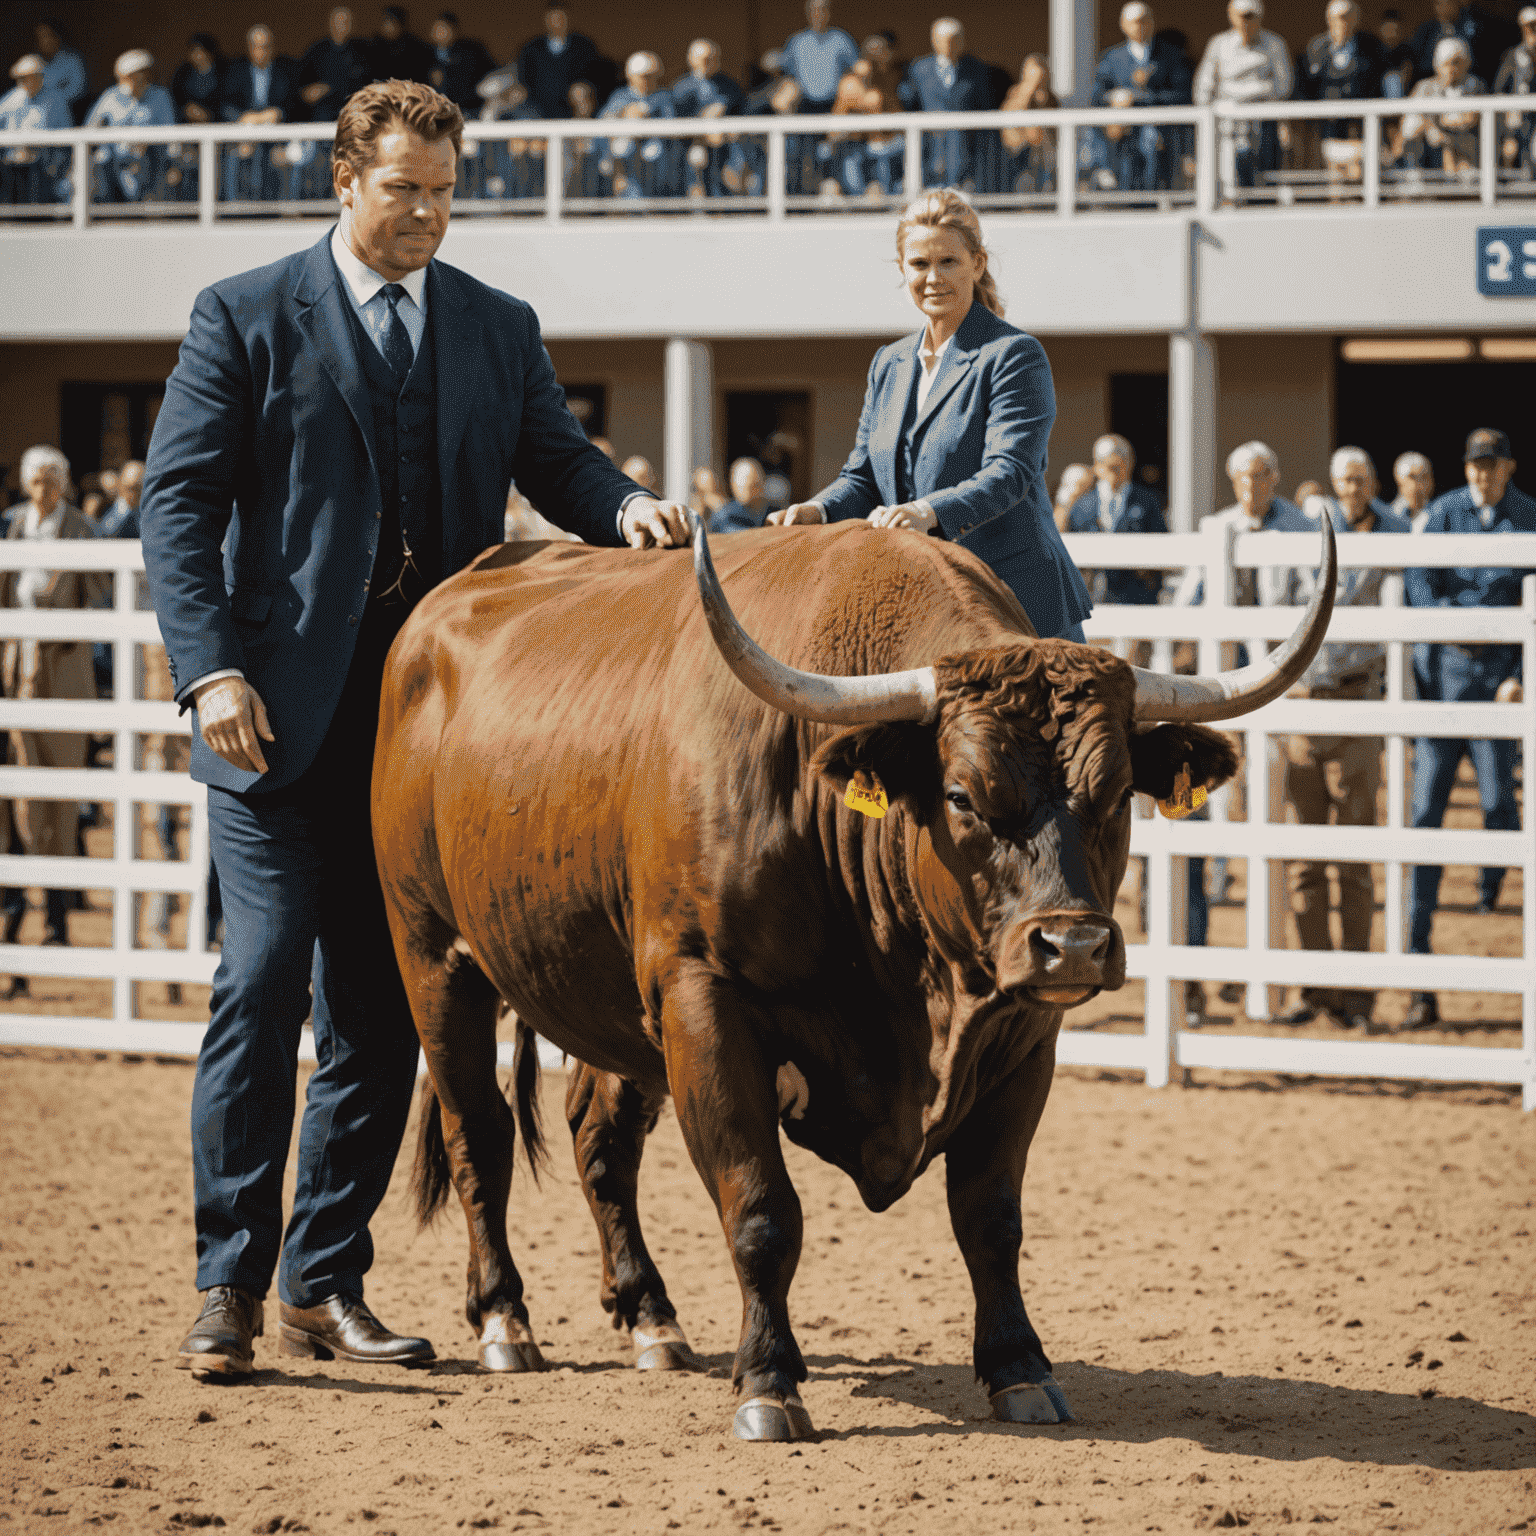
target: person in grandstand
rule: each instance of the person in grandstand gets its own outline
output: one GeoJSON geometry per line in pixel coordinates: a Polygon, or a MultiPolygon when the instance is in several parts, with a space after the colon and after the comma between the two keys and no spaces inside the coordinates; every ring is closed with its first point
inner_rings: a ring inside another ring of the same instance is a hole
{"type": "MultiPolygon", "coordinates": [[[[16,85],[0,99],[0,130],[19,131],[63,129],[74,127],[69,105],[61,92],[45,85],[45,61],[36,53],[19,58],[9,71],[16,85]]],[[[37,146],[11,146],[0,154],[0,202],[11,204],[60,202],[68,196],[69,149],[37,146]]]]}
{"type": "Polygon", "coordinates": [[[896,248],[909,298],[925,319],[921,330],[880,350],[871,368],[854,447],[837,479],[814,498],[769,516],[774,524],[797,525],[863,518],[878,528],[954,539],[988,563],[1016,595],[1039,635],[1081,641],[1092,602],[1055,525],[1045,481],[1048,437],[1056,415],[1050,366],[1039,341],[1007,323],[976,213],[961,193],[948,188],[927,193],[907,206],[896,227],[896,248]]]}
{"type": "MultiPolygon", "coordinates": [[[[676,194],[681,142],[674,138],[615,136],[607,139],[606,158],[610,162],[613,194],[627,198],[663,197],[676,194]]],[[[599,114],[602,118],[634,121],[676,118],[677,113],[671,93],[661,89],[662,62],[656,53],[643,49],[630,55],[625,64],[626,84],[614,91],[599,114]]]]}
{"type": "MultiPolygon", "coordinates": [[[[1415,827],[1441,827],[1462,757],[1469,755],[1476,770],[1485,828],[1512,831],[1521,827],[1514,780],[1519,744],[1509,738],[1455,739],[1425,737],[1415,742],[1411,824],[1415,827]]],[[[1536,500],[1512,484],[1516,463],[1509,437],[1499,429],[1480,428],[1471,433],[1464,449],[1465,486],[1435,499],[1425,525],[1425,533],[1496,534],[1507,532],[1536,533],[1536,500]]],[[[1523,698],[1522,654],[1519,645],[1472,645],[1445,643],[1434,647],[1436,662],[1432,696],[1443,700],[1516,703],[1523,698]]],[[[1493,564],[1498,554],[1490,547],[1488,565],[1450,569],[1412,568],[1404,572],[1407,599],[1413,607],[1485,608],[1519,606],[1523,579],[1536,571],[1493,564]]],[[[1410,882],[1409,952],[1430,954],[1432,927],[1443,867],[1415,865],[1410,882]]],[[[1408,1027],[1428,1027],[1439,1020],[1438,1004],[1434,992],[1416,992],[1408,1016],[1408,1027]]],[[[1479,911],[1496,909],[1504,869],[1483,868],[1479,884],[1479,911]]]]}
{"type": "Polygon", "coordinates": [[[517,73],[539,117],[548,120],[572,117],[571,90],[578,81],[592,86],[595,94],[607,83],[601,76],[613,66],[602,60],[598,47],[589,36],[570,30],[567,6],[554,4],[544,10],[544,31],[524,45],[517,57],[517,73]]]}
{"type": "MultiPolygon", "coordinates": [[[[1136,457],[1129,441],[1119,434],[1105,434],[1095,442],[1093,452],[1095,485],[1078,498],[1071,508],[1066,532],[1164,533],[1168,531],[1161,505],[1153,491],[1131,479],[1136,457]]],[[[1094,573],[1088,584],[1094,601],[1118,604],[1156,604],[1162,585],[1162,572],[1118,569],[1094,573]]]]}
{"type": "MultiPolygon", "coordinates": [[[[1192,75],[1183,51],[1167,40],[1156,38],[1153,9],[1142,0],[1129,0],[1121,9],[1119,21],[1125,41],[1105,51],[1099,61],[1091,98],[1094,106],[1136,107],[1190,103],[1192,90],[1192,75]]],[[[1111,125],[1099,131],[1107,141],[1103,158],[1118,188],[1125,190],[1149,190],[1168,187],[1177,170],[1175,152],[1178,136],[1155,124],[1111,125]]]]}
{"type": "MultiPolygon", "coordinates": [[[[709,38],[697,38],[690,44],[687,55],[688,73],[673,84],[671,91],[677,117],[704,118],[733,117],[740,114],[745,97],[738,83],[722,70],[720,46],[709,38]]],[[[730,150],[723,135],[715,134],[693,141],[686,153],[686,189],[690,195],[717,197],[725,191],[722,176],[730,150]]]]}
{"type": "MultiPolygon", "coordinates": [[[[1394,147],[1403,164],[1413,170],[1439,170],[1451,176],[1469,174],[1480,165],[1479,114],[1466,111],[1431,114],[1416,110],[1401,118],[1394,137],[1394,147]]],[[[1434,74],[1415,85],[1409,100],[1416,102],[1445,98],[1479,97],[1488,94],[1484,80],[1471,73],[1472,49],[1459,37],[1446,37],[1436,45],[1434,74]]]]}
{"type": "MultiPolygon", "coordinates": [[[[1527,5],[1518,13],[1521,41],[1506,52],[1493,82],[1493,94],[1523,95],[1536,94],[1536,5],[1527,5]]],[[[1527,178],[1536,176],[1536,156],[1533,152],[1533,130],[1536,126],[1536,113],[1505,113],[1501,120],[1500,143],[1501,162],[1508,167],[1521,169],[1527,178]]]]}
{"type": "MultiPolygon", "coordinates": [[[[1356,0],[1328,0],[1325,31],[1311,39],[1297,61],[1296,92],[1299,99],[1352,101],[1380,97],[1386,51],[1379,38],[1361,29],[1361,12],[1356,0]]],[[[1318,123],[1324,167],[1332,175],[1358,179],[1362,173],[1363,125],[1359,118],[1342,117],[1318,123]]]]}
{"type": "MultiPolygon", "coordinates": [[[[1288,49],[1281,37],[1263,28],[1263,0],[1230,0],[1226,10],[1231,27],[1211,37],[1194,77],[1193,101],[1202,105],[1217,101],[1247,104],[1289,99],[1295,79],[1288,49]]],[[[1222,121],[1218,146],[1220,177],[1226,187],[1252,188],[1261,184],[1265,176],[1279,167],[1283,126],[1274,121],[1222,121]]]]}
{"type": "Polygon", "coordinates": [[[276,1341],[284,1353],[385,1366],[433,1358],[429,1342],[391,1333],[363,1303],[363,1281],[374,1254],[368,1226],[391,1177],[415,1082],[419,1044],[390,941],[372,843],[368,794],[387,650],[422,596],[503,536],[509,481],[549,519],[598,545],[687,544],[686,509],[651,498],[590,445],[567,406],[530,305],[435,259],[449,224],[464,119],[457,106],[428,86],[394,80],[364,87],[343,106],[332,153],[341,220],[309,248],[200,293],[151,438],[141,514],[145,565],[178,704],[195,711],[191,774],[208,785],[208,826],[224,904],[225,939],[191,1098],[200,1313],[175,1358],[198,1377],[248,1374],[274,1272],[282,1305],[276,1341]],[[321,1065],[308,1081],[292,1217],[283,1230],[283,1172],[291,1141],[299,1033],[310,1019],[321,1065]]]}
{"type": "MultiPolygon", "coordinates": [[[[102,94],[87,116],[86,127],[120,127],[169,126],[175,122],[175,106],[169,92],[150,81],[155,59],[146,49],[134,48],[119,55],[113,67],[117,83],[102,94]]],[[[121,142],[98,147],[93,154],[97,171],[96,200],[106,202],[136,202],[153,193],[168,161],[164,146],[121,142]]]]}
{"type": "MultiPolygon", "coordinates": [[[[1284,795],[1302,825],[1375,826],[1383,744],[1382,737],[1293,735],[1285,738],[1284,795]],[[1330,764],[1337,783],[1337,794],[1330,779],[1330,764]]],[[[1376,497],[1376,475],[1370,456],[1356,446],[1338,448],[1329,463],[1333,495],[1314,497],[1301,509],[1311,519],[1328,516],[1337,532],[1407,534],[1409,522],[1376,497]]],[[[1296,696],[1319,699],[1380,700],[1385,688],[1386,650],[1379,641],[1325,644],[1292,693],[1296,696]]],[[[1328,860],[1310,859],[1289,864],[1294,913],[1302,949],[1331,950],[1328,860]]],[[[1374,908],[1374,885],[1369,863],[1337,861],[1342,948],[1348,951],[1369,951],[1374,908]]],[[[1375,993],[1352,988],[1302,987],[1298,1005],[1280,1021],[1300,1025],[1325,1012],[1345,1027],[1362,1027],[1370,1022],[1375,993]]],[[[1379,606],[1385,568],[1353,567],[1340,571],[1335,598],[1337,607],[1379,606]]],[[[1309,568],[1291,568],[1284,595],[1287,604],[1304,606],[1311,600],[1317,573],[1309,568]]]]}
{"type": "Polygon", "coordinates": [[[88,73],[83,55],[71,42],[63,24],[57,17],[48,17],[38,22],[34,28],[35,51],[45,60],[44,83],[46,88],[59,91],[68,105],[74,122],[79,122],[89,102],[88,73]]]}
{"type": "Polygon", "coordinates": [[[771,510],[767,494],[766,477],[762,464],[756,458],[742,457],[734,461],[730,470],[730,486],[733,498],[713,514],[710,520],[710,531],[720,533],[763,527],[771,510]]]}

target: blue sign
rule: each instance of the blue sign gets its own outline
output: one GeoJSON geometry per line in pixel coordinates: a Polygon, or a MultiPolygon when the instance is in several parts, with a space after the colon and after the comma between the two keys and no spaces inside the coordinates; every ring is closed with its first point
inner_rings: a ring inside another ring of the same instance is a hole
{"type": "Polygon", "coordinates": [[[1536,225],[1480,227],[1477,233],[1477,273],[1478,291],[1485,296],[1536,296],[1536,225]]]}

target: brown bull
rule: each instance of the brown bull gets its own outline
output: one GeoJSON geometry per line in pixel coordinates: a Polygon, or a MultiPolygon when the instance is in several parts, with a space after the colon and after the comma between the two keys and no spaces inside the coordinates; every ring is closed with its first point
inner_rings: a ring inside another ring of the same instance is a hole
{"type": "Polygon", "coordinates": [[[1049,1091],[1062,1010],[1124,980],[1124,942],[1111,911],[1127,863],[1133,790],[1165,798],[1186,765],[1196,786],[1224,782],[1237,763],[1228,739],[1191,721],[1239,714],[1278,694],[1306,664],[1325,630],[1334,584],[1328,575],[1299,633],[1268,661],[1216,679],[1158,679],[1090,646],[1035,639],[1015,599],[982,563],[954,545],[850,525],[734,535],[721,542],[723,576],[745,628],[736,625],[697,529],[698,590],[683,555],[561,545],[499,548],[425,599],[395,644],[385,681],[373,790],[375,839],[396,948],[429,1067],[416,1186],[424,1219],[455,1189],[470,1226],[467,1315],[488,1369],[542,1368],[505,1230],[515,1123],[495,1076],[498,1000],[519,1015],[518,1122],[531,1158],[539,1151],[531,1028],[575,1058],[566,1101],[579,1172],[601,1236],[603,1305],[633,1336],[642,1368],[696,1364],[641,1232],[635,1189],[645,1138],[670,1093],[691,1158],[717,1206],[743,1294],[735,1431],[744,1438],[799,1439],[812,1431],[796,1387],[807,1376],[786,1305],[801,1245],[802,1213],[781,1154],[780,1132],[848,1172],[871,1209],[885,1210],[942,1152],[953,1227],[976,1293],[974,1365],[1000,1419],[1057,1423],[1070,1413],[1023,1306],[1018,1270],[1025,1157],[1049,1091]],[[843,803],[852,778],[889,798],[878,819],[843,803]]]}

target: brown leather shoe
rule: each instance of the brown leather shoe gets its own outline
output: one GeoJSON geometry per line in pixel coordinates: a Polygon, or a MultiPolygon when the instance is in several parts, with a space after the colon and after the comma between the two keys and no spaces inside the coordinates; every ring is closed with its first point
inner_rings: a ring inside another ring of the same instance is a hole
{"type": "Polygon", "coordinates": [[[298,1308],[286,1303],[281,1304],[280,1353],[325,1360],[338,1359],[361,1363],[421,1364],[435,1360],[434,1348],[426,1339],[395,1335],[382,1325],[359,1298],[336,1293],[311,1308],[298,1308]]]}
{"type": "Polygon", "coordinates": [[[264,1310],[262,1301],[247,1291],[234,1286],[220,1285],[205,1291],[203,1307],[193,1328],[181,1343],[176,1364],[178,1369],[189,1369],[199,1379],[212,1375],[249,1374],[253,1369],[253,1339],[264,1332],[264,1310]]]}

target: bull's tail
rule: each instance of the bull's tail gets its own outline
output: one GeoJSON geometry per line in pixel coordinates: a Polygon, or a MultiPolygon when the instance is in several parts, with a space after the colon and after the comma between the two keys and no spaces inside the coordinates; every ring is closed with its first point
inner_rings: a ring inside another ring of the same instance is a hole
{"type": "Polygon", "coordinates": [[[412,1189],[418,1222],[423,1226],[428,1225],[442,1209],[452,1189],[451,1168],[443,1133],[439,1101],[430,1075],[423,1078],[419,1098],[419,1123],[417,1147],[412,1180],[412,1189]]]}
{"type": "Polygon", "coordinates": [[[540,1070],[536,1035],[532,1028],[519,1019],[516,1026],[513,1077],[513,1104],[518,1130],[530,1171],[537,1183],[546,1158],[539,1098],[540,1070]]]}
{"type": "MultiPolygon", "coordinates": [[[[430,1075],[423,1080],[419,1096],[419,1119],[418,1140],[412,1179],[412,1190],[418,1222],[427,1226],[442,1209],[453,1189],[451,1166],[443,1132],[439,1100],[430,1075]]],[[[510,1098],[518,1135],[521,1139],[531,1173],[537,1181],[545,1163],[546,1155],[539,1101],[540,1071],[536,1035],[532,1028],[519,1020],[516,1025],[513,1069],[510,1098]]]]}

